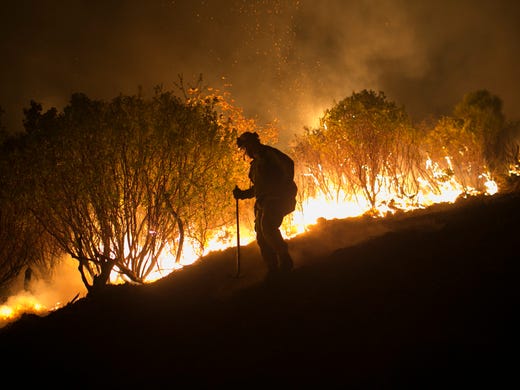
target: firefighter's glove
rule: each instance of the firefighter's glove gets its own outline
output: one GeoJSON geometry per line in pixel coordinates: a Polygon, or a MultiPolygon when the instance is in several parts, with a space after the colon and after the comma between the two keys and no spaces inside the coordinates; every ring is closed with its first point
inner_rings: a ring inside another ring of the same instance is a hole
{"type": "Polygon", "coordinates": [[[246,199],[246,191],[241,190],[238,186],[235,186],[234,190],[233,188],[233,195],[235,199],[246,199]]]}

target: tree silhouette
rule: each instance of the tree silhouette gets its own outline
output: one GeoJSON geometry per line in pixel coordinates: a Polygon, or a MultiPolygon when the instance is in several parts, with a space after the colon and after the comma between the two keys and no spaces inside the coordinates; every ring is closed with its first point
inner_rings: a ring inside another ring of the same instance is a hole
{"type": "Polygon", "coordinates": [[[40,269],[40,276],[46,276],[52,267],[61,257],[58,249],[51,238],[30,212],[26,202],[32,176],[26,169],[23,156],[27,151],[27,142],[22,134],[16,135],[7,135],[0,149],[0,286],[6,288],[26,267],[34,267],[40,269]]]}
{"type": "Polygon", "coordinates": [[[440,118],[435,126],[428,132],[424,145],[429,155],[444,171],[447,177],[454,176],[463,187],[466,194],[473,191],[484,192],[486,181],[506,172],[510,161],[507,153],[511,151],[511,139],[507,136],[508,126],[502,111],[502,101],[487,90],[479,90],[466,94],[453,110],[453,115],[440,118]]]}
{"type": "Polygon", "coordinates": [[[453,116],[461,121],[464,131],[471,133],[481,148],[489,170],[494,172],[499,164],[501,144],[501,137],[506,128],[506,123],[505,118],[502,112],[502,102],[500,98],[492,94],[486,90],[478,90],[466,94],[461,101],[454,108],[453,116]]]}
{"type": "MultiPolygon", "coordinates": [[[[115,272],[124,280],[141,283],[158,267],[160,255],[170,250],[178,262],[182,253],[185,236],[197,241],[203,250],[211,229],[215,229],[232,219],[233,212],[231,192],[238,169],[235,144],[236,131],[230,118],[224,120],[219,98],[199,95],[184,102],[170,90],[165,92],[158,88],[151,100],[139,95],[118,97],[108,102],[89,99],[85,94],[74,94],[62,113],[50,120],[47,113],[25,120],[35,134],[46,133],[43,138],[34,143],[32,165],[34,181],[31,190],[31,211],[56,241],[61,249],[77,260],[82,279],[90,293],[109,283],[115,272]],[[42,129],[43,122],[49,129],[42,129]]],[[[39,109],[33,107],[32,114],[39,109]]]]}
{"type": "Polygon", "coordinates": [[[337,198],[339,194],[361,194],[373,208],[377,207],[381,192],[391,191],[397,196],[412,198],[416,195],[419,187],[417,180],[419,155],[416,143],[414,130],[404,109],[389,101],[382,92],[363,90],[344,99],[325,111],[318,129],[311,130],[307,129],[304,135],[297,138],[295,150],[301,165],[306,168],[303,177],[307,177],[307,187],[311,183],[308,178],[312,178],[314,185],[331,198],[337,198]]]}

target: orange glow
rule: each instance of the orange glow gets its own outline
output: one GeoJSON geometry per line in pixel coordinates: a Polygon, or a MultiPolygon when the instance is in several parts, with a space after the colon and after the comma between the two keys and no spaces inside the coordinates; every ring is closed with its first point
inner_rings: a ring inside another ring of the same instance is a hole
{"type": "MultiPolygon", "coordinates": [[[[329,200],[324,193],[304,199],[294,212],[284,220],[281,228],[282,234],[287,240],[305,232],[320,219],[343,219],[363,215],[371,210],[370,205],[361,194],[347,194],[339,191],[337,198],[346,200],[337,202],[329,200]]],[[[455,177],[441,180],[442,171],[430,160],[426,160],[425,167],[430,170],[435,178],[439,179],[436,184],[438,188],[435,192],[429,183],[424,180],[420,181],[421,187],[415,198],[407,201],[396,198],[395,194],[382,188],[380,192],[380,202],[372,216],[377,217],[383,217],[389,214],[394,214],[397,210],[406,211],[427,207],[437,203],[453,203],[465,190],[455,177]]],[[[180,264],[176,264],[174,258],[168,251],[164,251],[160,258],[158,270],[148,277],[147,282],[151,282],[165,276],[171,272],[197,261],[200,257],[212,252],[236,246],[236,227],[227,227],[221,231],[217,232],[207,245],[202,254],[197,254],[194,243],[186,242],[180,264]]],[[[240,226],[241,245],[247,245],[255,240],[255,233],[252,226],[240,226]]],[[[481,176],[486,179],[486,194],[490,195],[495,194],[498,190],[496,183],[490,179],[488,173],[481,176]]],[[[476,190],[469,189],[471,195],[478,195],[476,190]]]]}
{"type": "Polygon", "coordinates": [[[18,319],[23,313],[31,313],[40,315],[49,313],[49,308],[40,303],[40,301],[30,293],[24,292],[25,293],[10,297],[5,304],[0,306],[0,327],[2,327],[8,323],[18,319]]]}
{"type": "MultiPolygon", "coordinates": [[[[401,199],[383,187],[379,192],[379,203],[374,210],[361,194],[347,194],[339,191],[336,198],[344,201],[330,201],[325,194],[319,193],[315,196],[304,199],[290,216],[285,219],[281,230],[284,237],[289,239],[305,232],[320,219],[343,219],[362,215],[370,211],[373,217],[382,217],[394,213],[398,210],[407,211],[430,206],[437,203],[453,203],[464,191],[468,192],[468,188],[464,189],[454,176],[447,178],[433,161],[428,160],[424,163],[426,168],[437,181],[435,191],[430,183],[425,180],[419,179],[419,190],[413,199],[401,199]]],[[[157,267],[149,276],[146,281],[150,283],[186,266],[195,262],[208,253],[236,246],[236,226],[228,226],[215,233],[203,251],[197,250],[198,246],[195,242],[185,241],[181,262],[177,264],[170,248],[166,248],[160,256],[157,267]]],[[[27,293],[23,293],[10,298],[5,305],[0,306],[0,327],[16,319],[24,312],[30,312],[43,315],[51,309],[39,303],[38,298],[27,293]]],[[[253,227],[246,224],[240,228],[241,245],[247,245],[255,240],[255,235],[253,227]]],[[[491,195],[498,192],[497,184],[490,178],[488,173],[484,173],[480,176],[485,180],[486,194],[491,195]]],[[[111,276],[110,282],[114,284],[123,282],[115,270],[111,276]]],[[[469,195],[478,195],[476,190],[469,189],[469,195]]],[[[382,180],[383,183],[391,180],[382,180]]],[[[450,164],[449,157],[446,162],[450,164]]],[[[54,309],[59,307],[59,302],[54,309]]]]}

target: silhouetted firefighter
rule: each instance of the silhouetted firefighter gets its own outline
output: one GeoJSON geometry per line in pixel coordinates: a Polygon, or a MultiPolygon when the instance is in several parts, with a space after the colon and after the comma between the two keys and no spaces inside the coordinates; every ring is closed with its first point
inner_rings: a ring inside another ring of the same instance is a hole
{"type": "Polygon", "coordinates": [[[255,198],[254,210],[255,214],[255,225],[256,239],[263,259],[267,266],[268,278],[277,274],[291,271],[293,267],[293,262],[288,250],[288,245],[283,238],[279,229],[285,216],[295,210],[297,187],[294,181],[294,163],[292,159],[278,149],[261,143],[257,133],[246,132],[237,137],[237,145],[240,149],[244,149],[246,153],[251,159],[249,174],[252,185],[247,190],[241,190],[237,185],[233,191],[234,199],[244,199],[255,198]]]}

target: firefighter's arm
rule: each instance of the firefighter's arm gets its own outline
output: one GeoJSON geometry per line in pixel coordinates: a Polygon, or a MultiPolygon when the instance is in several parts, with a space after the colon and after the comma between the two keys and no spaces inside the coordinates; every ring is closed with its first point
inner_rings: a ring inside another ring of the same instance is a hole
{"type": "Polygon", "coordinates": [[[233,195],[235,199],[249,199],[254,197],[254,186],[251,187],[245,190],[241,190],[237,185],[233,190],[233,195]]]}

